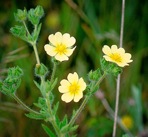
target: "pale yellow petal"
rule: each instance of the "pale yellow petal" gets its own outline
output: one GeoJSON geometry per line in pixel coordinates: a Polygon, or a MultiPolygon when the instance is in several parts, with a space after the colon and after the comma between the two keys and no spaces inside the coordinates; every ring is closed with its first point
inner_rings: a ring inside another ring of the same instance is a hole
{"type": "Polygon", "coordinates": [[[62,40],[62,44],[65,45],[66,45],[67,48],[67,44],[70,38],[70,35],[68,33],[64,33],[66,34],[63,34],[62,40]]]}
{"type": "Polygon", "coordinates": [[[69,37],[71,36],[67,33],[66,32],[63,36],[62,40],[62,44],[66,45],[66,47],[70,47],[74,45],[76,41],[74,37],[69,37]]]}
{"type": "Polygon", "coordinates": [[[106,61],[113,61],[109,56],[105,55],[102,57],[104,57],[106,61]]]}
{"type": "Polygon", "coordinates": [[[121,55],[125,54],[125,50],[123,48],[119,48],[118,51],[119,54],[121,55]]]}
{"type": "Polygon", "coordinates": [[[121,67],[128,66],[128,64],[124,62],[120,63],[116,62],[117,65],[121,67]]]}
{"type": "Polygon", "coordinates": [[[70,73],[67,78],[70,83],[76,82],[77,84],[78,80],[78,75],[75,71],[74,74],[70,73]]]}
{"type": "Polygon", "coordinates": [[[84,78],[80,78],[78,82],[79,86],[80,86],[80,90],[83,91],[86,89],[86,84],[83,79],[84,78]]]}
{"type": "Polygon", "coordinates": [[[59,86],[58,89],[60,93],[67,93],[68,91],[68,87],[63,86],[59,86]]]}
{"type": "Polygon", "coordinates": [[[71,49],[67,49],[65,53],[68,57],[71,56],[71,55],[75,49],[77,47],[75,47],[71,49]]]}
{"type": "Polygon", "coordinates": [[[70,83],[66,80],[65,79],[60,82],[61,86],[60,85],[58,89],[60,93],[65,93],[69,91],[69,89],[70,83]]]}
{"type": "Polygon", "coordinates": [[[70,37],[70,38],[67,43],[67,47],[70,47],[74,45],[76,41],[77,40],[73,37],[70,37]]]}
{"type": "Polygon", "coordinates": [[[103,53],[107,55],[110,55],[111,54],[111,50],[109,46],[105,45],[104,45],[102,49],[103,53]]]}
{"type": "Polygon", "coordinates": [[[56,60],[61,61],[59,62],[65,61],[69,59],[65,54],[56,54],[55,57],[56,60]]]}
{"type": "Polygon", "coordinates": [[[129,60],[131,59],[131,54],[127,53],[125,53],[123,58],[128,61],[129,60]]]}
{"type": "Polygon", "coordinates": [[[70,83],[65,79],[64,79],[59,83],[63,86],[67,86],[66,87],[70,86],[70,83]]]}
{"type": "Polygon", "coordinates": [[[62,34],[59,32],[55,33],[55,37],[54,35],[55,39],[54,37],[55,41],[55,45],[53,46],[56,46],[62,43],[62,34]]]}
{"type": "Polygon", "coordinates": [[[68,92],[69,93],[64,93],[61,97],[62,101],[66,101],[64,102],[68,103],[73,100],[74,96],[75,95],[71,94],[68,92]]]}
{"type": "Polygon", "coordinates": [[[48,38],[49,42],[53,44],[53,45],[57,45],[56,44],[55,36],[52,34],[48,36],[48,38]]]}
{"type": "Polygon", "coordinates": [[[111,48],[111,52],[114,53],[118,52],[118,49],[117,45],[112,45],[111,48]]]}
{"type": "Polygon", "coordinates": [[[46,44],[44,47],[44,49],[48,55],[53,56],[54,56],[58,53],[55,52],[55,48],[54,47],[49,45],[50,44],[46,44]]]}
{"type": "Polygon", "coordinates": [[[78,93],[74,95],[74,102],[78,102],[83,96],[83,93],[82,92],[78,92],[78,93]]]}

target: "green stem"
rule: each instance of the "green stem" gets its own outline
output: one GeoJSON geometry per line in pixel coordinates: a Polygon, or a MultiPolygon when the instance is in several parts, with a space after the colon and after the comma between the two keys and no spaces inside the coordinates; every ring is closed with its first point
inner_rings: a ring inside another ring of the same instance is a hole
{"type": "MultiPolygon", "coordinates": [[[[36,61],[37,59],[37,64],[41,65],[40,64],[40,62],[37,49],[36,46],[36,42],[37,40],[33,41],[28,42],[33,46],[33,48],[35,53],[36,61]]],[[[30,36],[30,33],[27,27],[25,22],[23,20],[23,24],[26,30],[28,35],[30,36]]],[[[35,25],[35,32],[37,28],[37,25],[35,25]]]]}
{"type": "Polygon", "coordinates": [[[64,137],[60,131],[60,130],[56,122],[56,118],[54,114],[53,116],[51,105],[49,98],[49,94],[51,93],[45,93],[46,91],[44,89],[45,78],[43,77],[41,77],[41,84],[43,88],[42,90],[44,91],[41,91],[43,95],[46,100],[47,110],[49,114],[49,120],[48,118],[49,121],[52,125],[58,137],[64,137]]]}
{"type": "Polygon", "coordinates": [[[71,127],[74,123],[81,112],[84,108],[88,101],[91,95],[92,94],[88,95],[87,95],[83,101],[81,105],[75,114],[72,118],[69,123],[69,127],[71,127]]]}
{"type": "Polygon", "coordinates": [[[24,109],[30,112],[35,114],[40,115],[40,113],[38,113],[38,112],[33,110],[30,108],[25,104],[14,94],[12,96],[18,103],[24,107],[24,109]]]}
{"type": "Polygon", "coordinates": [[[56,70],[57,66],[56,62],[53,62],[53,69],[51,77],[51,80],[49,81],[53,82],[56,70]]]}
{"type": "Polygon", "coordinates": [[[94,91],[96,88],[102,81],[105,77],[106,75],[106,74],[105,72],[95,85],[90,91],[91,92],[87,95],[86,96],[81,105],[75,114],[72,118],[69,123],[69,126],[72,126],[81,112],[84,108],[90,98],[92,94],[93,92],[94,94],[94,91]]]}
{"type": "Polygon", "coordinates": [[[23,21],[23,24],[26,30],[28,35],[30,35],[30,33],[26,25],[25,21],[23,21]]]}
{"type": "Polygon", "coordinates": [[[93,89],[94,89],[98,86],[99,86],[103,79],[106,77],[107,73],[104,72],[102,76],[95,85],[93,89]]]}
{"type": "Polygon", "coordinates": [[[48,109],[48,113],[50,114],[49,122],[50,121],[58,137],[62,137],[60,130],[57,124],[56,125],[56,120],[55,115],[52,114],[51,106],[50,101],[47,93],[46,96],[46,101],[48,109]]]}
{"type": "Polygon", "coordinates": [[[36,46],[35,42],[34,44],[33,42],[32,45],[34,50],[37,63],[38,64],[40,65],[40,61],[38,53],[36,46]]]}

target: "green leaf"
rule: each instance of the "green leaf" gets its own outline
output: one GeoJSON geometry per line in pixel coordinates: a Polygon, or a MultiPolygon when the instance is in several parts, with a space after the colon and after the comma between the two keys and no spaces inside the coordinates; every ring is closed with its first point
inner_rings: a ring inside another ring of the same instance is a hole
{"type": "Polygon", "coordinates": [[[58,79],[57,77],[52,84],[51,87],[51,92],[53,90],[57,83],[58,79]]]}
{"type": "Polygon", "coordinates": [[[64,133],[70,130],[68,129],[70,128],[68,124],[66,125],[61,128],[61,132],[64,133]]]}
{"type": "Polygon", "coordinates": [[[56,136],[46,125],[42,124],[42,126],[44,130],[49,136],[50,137],[56,137],[56,136]]]}
{"type": "Polygon", "coordinates": [[[73,125],[75,126],[71,127],[69,131],[72,132],[73,132],[80,126],[77,125],[73,125]]]}
{"type": "Polygon", "coordinates": [[[35,80],[34,83],[37,87],[39,90],[40,88],[39,82],[38,84],[35,80]]]}
{"type": "Polygon", "coordinates": [[[58,126],[59,128],[60,122],[60,121],[57,115],[55,115],[56,123],[58,126]]]}
{"type": "Polygon", "coordinates": [[[47,107],[45,99],[41,97],[38,98],[38,103],[34,103],[34,105],[42,109],[46,109],[47,107]]]}
{"type": "Polygon", "coordinates": [[[59,102],[58,102],[54,105],[53,110],[53,115],[56,115],[59,105],[59,102]]]}
{"type": "Polygon", "coordinates": [[[20,26],[16,25],[16,26],[11,28],[10,31],[13,35],[17,37],[23,39],[21,40],[27,41],[26,30],[24,26],[20,26]]]}
{"type": "Polygon", "coordinates": [[[140,86],[132,86],[132,91],[135,102],[134,116],[135,118],[134,117],[135,121],[135,124],[137,127],[140,133],[143,129],[143,127],[142,116],[143,118],[142,114],[143,116],[142,109],[142,91],[140,86]]]}
{"type": "Polygon", "coordinates": [[[98,80],[102,75],[100,69],[98,68],[97,70],[93,71],[91,70],[88,75],[90,82],[91,80],[94,81],[98,81],[98,80]]]}
{"type": "Polygon", "coordinates": [[[45,119],[46,118],[42,115],[38,115],[33,113],[28,113],[30,114],[25,114],[27,117],[32,119],[39,120],[45,119]]]}
{"type": "Polygon", "coordinates": [[[60,128],[61,128],[67,125],[68,121],[67,115],[65,115],[63,119],[60,123],[60,128]]]}
{"type": "Polygon", "coordinates": [[[2,92],[8,95],[10,94],[14,94],[19,87],[21,83],[21,78],[23,74],[23,73],[22,69],[17,66],[18,67],[13,67],[8,69],[8,75],[4,81],[2,82],[1,83],[1,88],[2,92]]]}

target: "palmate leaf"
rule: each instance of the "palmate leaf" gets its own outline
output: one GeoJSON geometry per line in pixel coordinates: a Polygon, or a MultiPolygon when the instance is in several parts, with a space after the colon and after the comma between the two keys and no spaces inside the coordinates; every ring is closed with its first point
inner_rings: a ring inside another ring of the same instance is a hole
{"type": "Polygon", "coordinates": [[[49,136],[50,137],[56,137],[56,136],[46,125],[42,124],[42,126],[44,130],[49,136]]]}
{"type": "Polygon", "coordinates": [[[27,41],[26,30],[24,26],[20,26],[16,25],[16,26],[11,28],[10,31],[13,35],[22,39],[25,41],[27,41]]]}

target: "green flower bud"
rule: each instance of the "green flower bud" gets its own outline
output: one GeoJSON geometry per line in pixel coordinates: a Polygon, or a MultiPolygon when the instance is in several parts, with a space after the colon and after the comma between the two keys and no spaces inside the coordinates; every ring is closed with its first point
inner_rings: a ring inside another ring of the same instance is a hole
{"type": "Polygon", "coordinates": [[[116,78],[118,75],[119,74],[122,72],[122,68],[117,65],[117,64],[110,62],[106,61],[105,59],[101,59],[101,69],[108,74],[114,75],[116,78]]]}
{"type": "Polygon", "coordinates": [[[28,18],[30,22],[34,25],[38,25],[41,18],[44,14],[43,8],[40,6],[38,6],[34,9],[30,9],[28,13],[28,18]]]}
{"type": "Polygon", "coordinates": [[[47,75],[48,71],[47,67],[43,64],[36,64],[35,71],[36,76],[43,77],[45,77],[47,75]]]}
{"type": "Polygon", "coordinates": [[[14,13],[14,14],[16,21],[21,22],[25,21],[27,18],[27,13],[26,9],[22,10],[18,9],[16,13],[14,13]]]}
{"type": "Polygon", "coordinates": [[[44,11],[42,7],[41,6],[37,6],[34,11],[35,16],[36,16],[40,18],[44,15],[44,11]]]}
{"type": "Polygon", "coordinates": [[[93,81],[96,81],[100,78],[101,74],[100,69],[98,69],[94,71],[91,70],[88,75],[89,79],[93,81]]]}

